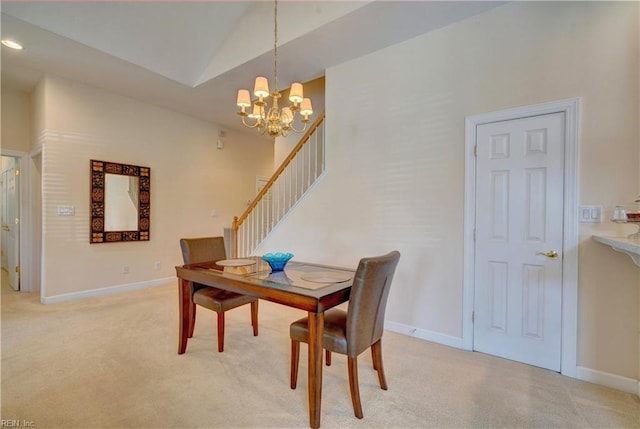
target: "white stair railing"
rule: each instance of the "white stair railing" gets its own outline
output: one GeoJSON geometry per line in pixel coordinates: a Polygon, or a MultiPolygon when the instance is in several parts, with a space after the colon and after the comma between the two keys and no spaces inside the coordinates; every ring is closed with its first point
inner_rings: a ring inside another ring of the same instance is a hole
{"type": "Polygon", "coordinates": [[[324,142],[324,112],[314,123],[278,169],[240,217],[234,217],[232,229],[233,233],[232,252],[235,258],[249,256],[267,236],[272,229],[281,221],[298,202],[324,170],[325,147],[324,142]]]}

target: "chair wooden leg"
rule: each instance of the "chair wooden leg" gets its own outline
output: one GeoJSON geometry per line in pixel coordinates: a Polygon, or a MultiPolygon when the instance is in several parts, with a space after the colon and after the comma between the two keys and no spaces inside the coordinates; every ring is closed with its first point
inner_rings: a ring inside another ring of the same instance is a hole
{"type": "Polygon", "coordinates": [[[299,341],[291,340],[291,364],[290,385],[291,389],[296,389],[297,385],[298,365],[299,361],[299,357],[300,345],[299,341]]]}
{"type": "Polygon", "coordinates": [[[256,300],[256,301],[251,303],[251,321],[253,329],[253,334],[254,336],[258,336],[258,302],[260,302],[256,300]]]}
{"type": "Polygon", "coordinates": [[[188,338],[192,338],[193,336],[195,326],[196,310],[196,304],[192,302],[190,303],[189,312],[189,321],[188,334],[188,338]]]}
{"type": "Polygon", "coordinates": [[[382,354],[381,343],[381,339],[375,343],[371,347],[372,357],[374,369],[377,371],[380,385],[381,389],[387,390],[387,384],[385,376],[383,367],[382,354]]]}
{"type": "Polygon", "coordinates": [[[225,322],[225,314],[222,310],[222,312],[217,313],[217,322],[218,350],[219,352],[223,352],[224,348],[224,344],[225,322]]]}
{"type": "Polygon", "coordinates": [[[325,354],[326,366],[331,366],[331,352],[329,350],[325,350],[325,354]]]}
{"type": "Polygon", "coordinates": [[[371,347],[372,363],[373,369],[377,371],[379,366],[377,361],[377,357],[375,353],[374,347],[373,346],[371,347]]]}
{"type": "Polygon", "coordinates": [[[355,416],[359,419],[363,419],[363,413],[360,399],[358,377],[357,361],[357,357],[348,357],[348,368],[349,382],[352,402],[355,416]]]}

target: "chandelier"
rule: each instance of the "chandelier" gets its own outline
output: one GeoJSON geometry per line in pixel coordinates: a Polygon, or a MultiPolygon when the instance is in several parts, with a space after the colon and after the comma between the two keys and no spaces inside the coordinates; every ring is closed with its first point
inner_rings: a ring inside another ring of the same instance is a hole
{"type": "Polygon", "coordinates": [[[262,136],[265,132],[270,136],[274,137],[282,136],[286,137],[290,131],[300,133],[305,131],[309,121],[309,117],[313,112],[310,98],[303,98],[303,85],[299,83],[293,83],[290,88],[289,97],[290,105],[279,110],[278,101],[282,95],[278,92],[277,69],[278,56],[277,45],[278,37],[277,14],[277,0],[274,0],[274,91],[270,93],[267,78],[260,76],[256,77],[253,95],[258,98],[253,100],[253,107],[249,91],[245,89],[239,89],[237,97],[237,106],[241,108],[237,113],[241,118],[244,125],[249,128],[255,128],[262,136]],[[301,117],[302,127],[297,129],[293,126],[298,113],[301,117]],[[271,98],[271,107],[265,99],[271,98]],[[252,107],[250,114],[244,110],[252,107]]]}

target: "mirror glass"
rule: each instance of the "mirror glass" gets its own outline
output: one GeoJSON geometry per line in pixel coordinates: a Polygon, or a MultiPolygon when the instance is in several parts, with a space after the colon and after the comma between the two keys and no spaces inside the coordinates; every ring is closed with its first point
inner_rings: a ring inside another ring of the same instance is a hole
{"type": "Polygon", "coordinates": [[[113,174],[105,174],[105,230],[110,231],[125,231],[138,229],[138,209],[139,179],[138,177],[113,174]]]}
{"type": "Polygon", "coordinates": [[[91,160],[91,243],[130,241],[144,241],[149,240],[150,213],[150,168],[133,165],[91,160]]]}

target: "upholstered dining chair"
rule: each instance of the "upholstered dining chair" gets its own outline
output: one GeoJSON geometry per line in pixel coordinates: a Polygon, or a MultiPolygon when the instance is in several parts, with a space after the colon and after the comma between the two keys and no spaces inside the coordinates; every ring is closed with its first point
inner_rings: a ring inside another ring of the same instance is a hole
{"type": "MultiPolygon", "coordinates": [[[[258,336],[258,299],[256,298],[196,283],[190,282],[191,294],[189,326],[189,339],[193,336],[196,314],[196,304],[217,312],[217,329],[218,351],[223,353],[224,347],[225,319],[225,312],[234,308],[247,304],[251,304],[251,321],[254,336],[258,336]]],[[[226,259],[226,254],[223,237],[205,237],[201,238],[182,238],[180,242],[184,263],[189,264],[211,261],[218,261],[226,259]]]]}
{"type": "MultiPolygon", "coordinates": [[[[331,363],[331,352],[347,355],[350,391],[355,416],[360,419],[364,417],[360,399],[358,379],[357,357],[370,346],[372,354],[373,368],[377,371],[380,387],[384,390],[388,390],[383,368],[381,342],[386,304],[391,284],[400,255],[399,251],[393,251],[385,255],[361,259],[355,273],[347,310],[331,309],[325,312],[324,322],[323,346],[326,351],[326,363],[328,367],[331,363]]],[[[293,322],[290,326],[291,350],[291,388],[296,389],[300,342],[308,343],[309,331],[307,317],[293,322]]]]}

